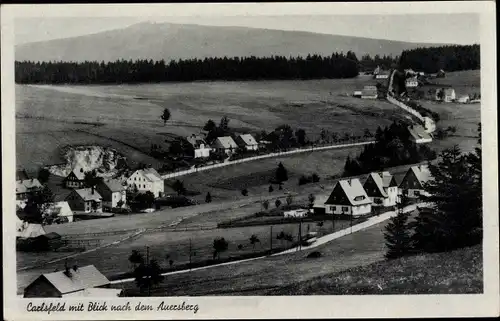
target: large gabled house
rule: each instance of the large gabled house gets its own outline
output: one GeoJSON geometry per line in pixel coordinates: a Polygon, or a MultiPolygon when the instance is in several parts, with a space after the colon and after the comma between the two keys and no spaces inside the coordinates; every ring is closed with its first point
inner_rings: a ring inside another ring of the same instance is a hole
{"type": "Polygon", "coordinates": [[[25,200],[28,198],[29,194],[33,193],[41,189],[42,187],[41,183],[36,178],[32,178],[30,179],[20,180],[16,182],[16,199],[19,200],[25,200]]]}
{"type": "Polygon", "coordinates": [[[85,188],[81,189],[76,189],[71,192],[65,199],[71,207],[72,211],[76,212],[93,213],[102,213],[102,198],[100,194],[93,188],[85,188]]]}
{"type": "Polygon", "coordinates": [[[122,292],[121,289],[110,288],[110,281],[99,271],[92,265],[80,267],[74,266],[71,268],[66,266],[64,270],[50,273],[46,273],[41,275],[25,288],[23,298],[60,298],[83,297],[119,297],[122,292]]]}
{"type": "Polygon", "coordinates": [[[212,150],[219,154],[224,154],[229,155],[235,153],[238,147],[238,146],[234,140],[229,136],[224,136],[222,137],[217,137],[215,141],[212,144],[212,150]]]}
{"type": "Polygon", "coordinates": [[[186,137],[186,139],[192,146],[194,150],[194,158],[205,158],[210,156],[211,147],[210,149],[210,147],[201,136],[193,134],[190,136],[186,137]]]}
{"type": "Polygon", "coordinates": [[[237,136],[236,141],[236,142],[241,148],[246,150],[249,151],[254,151],[259,149],[258,143],[257,142],[254,137],[250,134],[244,134],[237,136]]]}
{"type": "Polygon", "coordinates": [[[391,206],[395,206],[397,201],[398,193],[398,185],[395,178],[389,172],[385,171],[381,173],[370,173],[366,180],[363,187],[371,201],[373,202],[373,206],[382,206],[386,207],[391,206]]]}
{"type": "Polygon", "coordinates": [[[85,174],[83,168],[75,168],[69,173],[65,179],[65,186],[68,188],[74,189],[83,188],[84,186],[84,182],[85,174]]]}
{"type": "Polygon", "coordinates": [[[336,183],[331,194],[325,203],[325,210],[326,214],[342,214],[355,216],[359,216],[367,214],[371,212],[371,208],[372,202],[366,193],[359,179],[354,178],[352,179],[348,179],[342,180],[336,183]]]}
{"type": "Polygon", "coordinates": [[[427,196],[430,194],[425,191],[424,184],[433,178],[432,177],[427,165],[419,165],[417,166],[413,166],[409,168],[401,182],[399,187],[403,194],[410,198],[418,198],[420,195],[427,196]]]}
{"type": "Polygon", "coordinates": [[[162,197],[164,193],[164,181],[159,173],[153,168],[137,169],[127,180],[127,186],[133,189],[137,188],[138,192],[144,193],[148,191],[152,193],[156,197],[154,198],[162,197]]]}
{"type": "Polygon", "coordinates": [[[454,89],[452,88],[439,88],[441,89],[437,89],[435,93],[435,100],[439,101],[450,102],[454,101],[456,98],[456,94],[454,89]]]}
{"type": "Polygon", "coordinates": [[[114,179],[104,180],[97,184],[96,189],[102,197],[103,207],[104,210],[109,211],[115,208],[123,207],[126,203],[126,188],[121,181],[114,179]]]}

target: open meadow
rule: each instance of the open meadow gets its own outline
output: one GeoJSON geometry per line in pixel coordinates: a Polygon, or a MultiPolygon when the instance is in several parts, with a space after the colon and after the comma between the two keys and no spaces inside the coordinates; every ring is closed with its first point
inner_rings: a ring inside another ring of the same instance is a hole
{"type": "Polygon", "coordinates": [[[61,162],[60,149],[66,145],[97,144],[111,146],[128,157],[132,163],[144,162],[159,165],[157,161],[148,156],[151,144],[165,145],[165,138],[174,135],[186,136],[200,131],[209,118],[217,122],[225,115],[230,119],[229,126],[235,130],[245,132],[269,131],[283,124],[289,124],[293,129],[304,128],[310,138],[318,139],[321,127],[337,133],[351,133],[361,135],[366,127],[373,132],[379,125],[385,125],[400,117],[398,109],[386,102],[379,100],[365,100],[349,97],[352,92],[368,84],[376,84],[372,78],[360,77],[352,79],[294,81],[216,82],[202,82],[101,86],[42,86],[16,85],[16,127],[17,165],[33,172],[42,166],[61,162]],[[172,117],[165,126],[160,118],[163,108],[169,108],[172,117]]]}

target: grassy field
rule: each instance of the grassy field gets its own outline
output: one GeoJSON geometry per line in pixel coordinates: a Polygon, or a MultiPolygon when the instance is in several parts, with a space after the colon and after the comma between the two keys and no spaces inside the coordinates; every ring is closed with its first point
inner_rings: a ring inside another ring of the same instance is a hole
{"type": "Polygon", "coordinates": [[[356,99],[345,95],[374,81],[370,78],[335,80],[236,82],[199,82],[191,83],[107,86],[32,86],[16,85],[16,109],[17,159],[18,167],[36,170],[39,166],[60,162],[59,149],[66,145],[88,144],[92,143],[111,146],[126,155],[134,162],[157,163],[146,155],[152,143],[164,145],[165,135],[186,135],[199,132],[209,118],[217,121],[226,114],[230,119],[230,126],[236,130],[249,131],[271,130],[282,124],[289,124],[294,128],[304,128],[309,135],[316,139],[322,127],[332,131],[362,134],[365,127],[375,131],[377,126],[387,124],[394,118],[398,118],[399,114],[393,106],[384,101],[356,99]],[[164,126],[160,116],[164,107],[169,107],[172,114],[171,120],[164,126]],[[34,138],[37,143],[32,144],[34,138]]]}
{"type": "Polygon", "coordinates": [[[362,267],[348,269],[339,273],[324,276],[270,291],[261,295],[347,295],[369,294],[373,295],[384,294],[470,294],[483,292],[482,246],[475,246],[444,253],[423,254],[387,261],[381,261],[362,267]]]}

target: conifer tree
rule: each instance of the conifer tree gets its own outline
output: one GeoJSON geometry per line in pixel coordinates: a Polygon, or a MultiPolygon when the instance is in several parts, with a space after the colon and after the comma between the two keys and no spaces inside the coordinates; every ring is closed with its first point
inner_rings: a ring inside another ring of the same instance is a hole
{"type": "Polygon", "coordinates": [[[387,259],[392,259],[400,257],[406,255],[410,252],[411,244],[411,240],[407,224],[408,218],[408,214],[398,211],[397,215],[391,218],[385,229],[384,235],[387,251],[385,255],[387,259]]]}

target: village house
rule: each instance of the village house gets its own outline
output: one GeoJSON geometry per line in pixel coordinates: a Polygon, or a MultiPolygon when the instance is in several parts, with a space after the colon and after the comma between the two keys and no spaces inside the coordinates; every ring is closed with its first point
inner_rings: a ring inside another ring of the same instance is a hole
{"type": "Polygon", "coordinates": [[[84,187],[84,180],[85,174],[83,168],[78,168],[80,169],[73,169],[68,175],[65,179],[65,186],[68,188],[72,189],[76,188],[76,189],[84,187]]]}
{"type": "Polygon", "coordinates": [[[115,208],[123,207],[126,203],[126,188],[121,181],[114,179],[101,181],[96,187],[96,189],[102,197],[103,206],[103,210],[110,211],[115,208]]]}
{"type": "Polygon", "coordinates": [[[16,199],[19,200],[26,200],[28,197],[28,195],[41,189],[42,187],[41,183],[35,178],[30,178],[32,179],[28,179],[17,181],[16,184],[16,199]]]}
{"type": "Polygon", "coordinates": [[[210,153],[211,149],[202,137],[194,134],[193,134],[185,139],[193,146],[194,152],[194,158],[205,158],[210,156],[210,153]]]}
{"type": "Polygon", "coordinates": [[[325,203],[328,199],[329,195],[319,195],[315,196],[315,201],[313,202],[311,212],[316,215],[322,215],[326,214],[326,207],[325,203]]]}
{"type": "Polygon", "coordinates": [[[148,191],[152,193],[156,197],[154,198],[162,197],[164,193],[164,181],[159,173],[153,168],[137,169],[127,180],[127,186],[130,188],[137,188],[138,192],[144,193],[148,191]]]}
{"type": "Polygon", "coordinates": [[[64,270],[49,273],[45,273],[41,275],[25,288],[23,298],[60,298],[83,297],[95,297],[99,298],[106,297],[119,297],[123,293],[121,289],[110,288],[110,282],[101,272],[96,269],[94,265],[89,265],[78,268],[76,265],[71,268],[66,266],[64,270]]]}
{"type": "Polygon", "coordinates": [[[439,88],[441,89],[437,89],[435,95],[435,100],[439,101],[450,102],[454,101],[456,98],[456,94],[454,89],[452,88],[439,88]]]}
{"type": "Polygon", "coordinates": [[[100,194],[93,188],[84,188],[82,189],[76,189],[71,192],[66,198],[66,200],[70,206],[71,210],[76,212],[93,213],[102,213],[102,198],[100,194]]]}
{"type": "Polygon", "coordinates": [[[459,97],[457,101],[460,103],[470,103],[470,96],[468,95],[463,95],[459,97]]]}
{"type": "Polygon", "coordinates": [[[381,173],[370,173],[365,182],[363,186],[368,196],[373,203],[373,206],[382,206],[387,207],[396,205],[398,193],[398,185],[394,176],[392,176],[389,172],[385,171],[381,173]]]}
{"type": "Polygon", "coordinates": [[[223,137],[218,137],[214,142],[212,145],[212,148],[216,153],[229,155],[236,152],[238,146],[234,140],[229,136],[225,136],[223,137]]]}
{"type": "Polygon", "coordinates": [[[414,124],[407,127],[410,134],[410,139],[417,144],[428,143],[432,142],[432,138],[429,133],[427,133],[423,126],[416,124],[414,124]]]}
{"type": "Polygon", "coordinates": [[[416,76],[414,77],[410,77],[405,80],[405,84],[406,88],[414,88],[418,87],[418,80],[416,76]]]}
{"type": "Polygon", "coordinates": [[[399,187],[403,194],[410,198],[417,198],[421,195],[427,196],[429,195],[424,188],[424,184],[429,181],[432,177],[427,165],[420,165],[416,166],[409,168],[401,182],[399,187]]]}
{"type": "Polygon", "coordinates": [[[376,86],[364,86],[364,89],[363,87],[361,98],[366,99],[377,99],[378,95],[378,91],[376,86]]]}
{"type": "Polygon", "coordinates": [[[66,201],[58,201],[60,202],[55,202],[51,204],[45,209],[44,214],[45,215],[54,216],[52,217],[57,217],[57,221],[62,222],[66,221],[69,222],[73,222],[74,220],[74,214],[68,202],[66,201]]]}
{"type": "Polygon", "coordinates": [[[325,204],[326,214],[340,214],[356,216],[367,214],[371,212],[371,206],[372,202],[366,193],[359,179],[355,178],[351,179],[348,179],[337,182],[333,190],[325,204]]]}
{"type": "Polygon", "coordinates": [[[257,142],[254,137],[250,134],[244,134],[237,136],[236,141],[237,144],[242,148],[248,151],[254,151],[259,149],[259,147],[257,142]]]}

